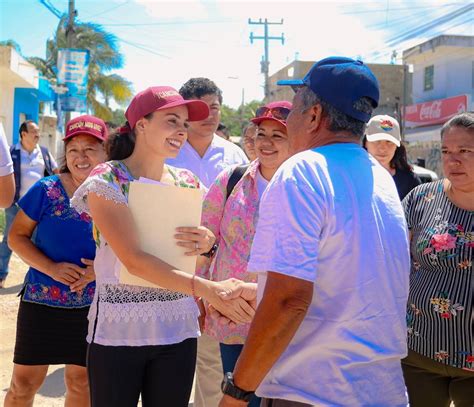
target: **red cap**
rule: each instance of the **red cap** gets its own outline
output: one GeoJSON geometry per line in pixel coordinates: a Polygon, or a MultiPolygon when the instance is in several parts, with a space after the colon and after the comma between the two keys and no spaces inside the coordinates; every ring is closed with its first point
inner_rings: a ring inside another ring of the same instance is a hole
{"type": "Polygon", "coordinates": [[[125,113],[131,129],[134,129],[137,121],[143,117],[153,112],[178,106],[187,105],[188,109],[189,121],[199,121],[205,119],[209,116],[209,107],[205,102],[198,100],[185,100],[174,88],[167,86],[157,86],[155,87],[150,87],[136,95],[132,100],[125,113]]]}
{"type": "MultiPolygon", "coordinates": [[[[250,121],[257,125],[266,120],[272,120],[280,123],[286,127],[286,120],[279,117],[275,117],[274,115],[278,116],[276,112],[272,112],[272,109],[276,109],[280,108],[287,109],[289,112],[292,108],[292,103],[287,101],[274,101],[276,102],[271,102],[263,106],[265,112],[254,118],[250,121]]],[[[258,108],[256,113],[258,114],[260,109],[263,108],[258,108]]]]}
{"type": "Polygon", "coordinates": [[[80,134],[85,134],[90,135],[96,138],[101,141],[105,141],[108,137],[108,133],[107,128],[103,120],[91,115],[83,115],[69,121],[66,126],[66,132],[65,136],[62,141],[64,141],[80,134]]]}

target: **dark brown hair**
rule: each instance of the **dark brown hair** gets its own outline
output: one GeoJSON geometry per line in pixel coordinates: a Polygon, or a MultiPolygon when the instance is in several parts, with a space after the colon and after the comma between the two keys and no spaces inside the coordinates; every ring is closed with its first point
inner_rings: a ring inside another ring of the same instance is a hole
{"type": "MultiPolygon", "coordinates": [[[[130,129],[129,132],[123,131],[124,127],[130,128],[127,121],[125,126],[115,130],[108,138],[105,146],[108,160],[122,160],[128,158],[133,152],[135,147],[136,139],[136,135],[134,129],[130,129]]],[[[153,113],[143,116],[148,120],[152,119],[153,113]]]]}
{"type": "MultiPolygon", "coordinates": [[[[390,167],[398,170],[413,171],[413,167],[409,164],[407,156],[406,148],[402,142],[399,147],[396,148],[395,153],[390,163],[390,167]]],[[[364,136],[363,141],[363,147],[367,150],[366,144],[367,142],[366,136],[364,136]]]]}

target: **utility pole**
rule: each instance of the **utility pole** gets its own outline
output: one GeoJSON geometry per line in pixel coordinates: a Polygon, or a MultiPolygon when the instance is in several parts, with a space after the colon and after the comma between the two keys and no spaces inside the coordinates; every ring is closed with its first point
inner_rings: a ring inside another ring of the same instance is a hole
{"type": "Polygon", "coordinates": [[[264,75],[265,79],[264,91],[265,99],[269,100],[268,99],[270,95],[269,84],[269,63],[270,65],[269,56],[269,40],[281,40],[283,45],[285,40],[283,32],[280,37],[269,36],[268,29],[268,25],[283,25],[283,19],[279,22],[269,22],[266,17],[262,22],[261,18],[257,21],[252,21],[249,17],[248,24],[251,25],[264,25],[264,36],[254,36],[252,31],[250,35],[250,41],[252,45],[254,39],[264,39],[264,55],[261,62],[261,71],[264,75]]]}
{"type": "MultiPolygon", "coordinates": [[[[66,27],[66,38],[67,48],[70,49],[74,47],[75,37],[74,21],[77,13],[75,9],[75,0],[68,0],[68,19],[66,27]]],[[[65,126],[69,122],[71,115],[69,111],[65,113],[65,126]]]]}

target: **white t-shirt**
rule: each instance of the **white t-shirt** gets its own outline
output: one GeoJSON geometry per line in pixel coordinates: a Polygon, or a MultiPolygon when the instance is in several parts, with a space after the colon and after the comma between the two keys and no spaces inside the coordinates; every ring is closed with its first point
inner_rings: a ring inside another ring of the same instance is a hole
{"type": "Polygon", "coordinates": [[[186,142],[176,158],[166,160],[166,163],[174,167],[187,169],[194,173],[207,188],[209,188],[221,171],[233,165],[240,165],[248,163],[248,159],[240,147],[214,134],[213,140],[202,158],[191,145],[189,142],[186,142]]]}
{"type": "Polygon", "coordinates": [[[389,173],[359,145],[349,143],[329,145],[300,153],[286,161],[272,179],[262,198],[259,222],[253,244],[248,271],[259,272],[258,299],[262,297],[268,270],[315,283],[313,298],[306,316],[289,345],[268,374],[257,391],[259,396],[297,401],[317,406],[406,406],[407,402],[400,361],[407,354],[405,312],[408,291],[409,263],[408,235],[404,215],[394,182],[389,173]]]}
{"type": "Polygon", "coordinates": [[[9,153],[9,148],[4,130],[2,125],[0,122],[0,176],[5,176],[13,173],[13,165],[10,152],[9,153]]]}

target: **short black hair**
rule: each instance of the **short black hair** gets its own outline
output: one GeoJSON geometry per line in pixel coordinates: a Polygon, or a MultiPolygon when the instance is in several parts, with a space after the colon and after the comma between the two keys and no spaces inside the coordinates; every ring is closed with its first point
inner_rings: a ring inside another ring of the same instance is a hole
{"type": "Polygon", "coordinates": [[[179,92],[183,98],[187,100],[192,99],[199,99],[206,95],[218,95],[219,103],[222,104],[222,92],[213,81],[207,78],[201,77],[197,78],[191,78],[180,88],[179,92]]]}
{"type": "Polygon", "coordinates": [[[28,132],[28,124],[32,123],[36,124],[37,123],[33,120],[25,120],[20,126],[19,131],[20,139],[22,136],[22,132],[28,132]]]}

